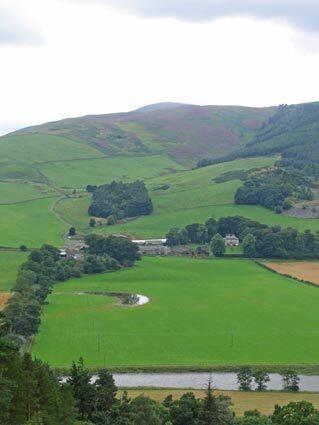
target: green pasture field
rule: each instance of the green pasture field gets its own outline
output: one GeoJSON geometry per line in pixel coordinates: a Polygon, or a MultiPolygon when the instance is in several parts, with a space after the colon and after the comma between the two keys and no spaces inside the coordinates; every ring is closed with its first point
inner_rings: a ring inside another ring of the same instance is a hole
{"type": "Polygon", "coordinates": [[[44,243],[50,243],[59,246],[63,244],[62,236],[67,231],[67,226],[58,219],[51,210],[55,198],[45,198],[12,205],[0,205],[0,246],[13,247],[18,247],[24,243],[27,247],[38,247],[44,243]]]}
{"type": "Polygon", "coordinates": [[[12,204],[29,200],[51,197],[57,195],[57,192],[53,189],[45,185],[37,184],[32,183],[24,181],[2,181],[0,184],[0,205],[7,204],[12,204]]]}
{"type": "Polygon", "coordinates": [[[169,365],[179,367],[253,364],[276,365],[314,364],[318,362],[319,339],[319,317],[317,313],[319,298],[319,289],[273,273],[248,260],[240,259],[204,260],[168,257],[146,258],[131,269],[112,273],[84,277],[57,284],[48,299],[49,305],[45,306],[41,326],[32,351],[33,355],[44,360],[57,367],[68,367],[82,355],[88,367],[108,366],[113,367],[163,367],[169,365]],[[139,307],[126,307],[118,305],[116,299],[101,295],[83,294],[84,291],[112,291],[142,294],[150,298],[150,303],[139,307]]]}
{"type": "Polygon", "coordinates": [[[0,251],[0,271],[1,269],[0,278],[0,292],[4,291],[8,291],[12,289],[15,284],[18,267],[26,260],[28,253],[12,251],[0,251]]]}
{"type": "Polygon", "coordinates": [[[131,181],[138,179],[146,179],[168,173],[177,170],[181,170],[182,166],[173,161],[168,155],[165,154],[161,155],[156,155],[140,157],[126,157],[122,156],[106,158],[52,162],[44,165],[40,167],[41,172],[55,185],[64,188],[86,188],[87,184],[97,185],[109,183],[113,180],[131,181]]]}

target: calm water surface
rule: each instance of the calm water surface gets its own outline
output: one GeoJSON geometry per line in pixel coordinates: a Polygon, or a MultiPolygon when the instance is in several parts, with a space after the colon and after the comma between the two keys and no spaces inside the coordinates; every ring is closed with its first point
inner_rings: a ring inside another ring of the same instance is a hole
{"type": "MultiPolygon", "coordinates": [[[[150,387],[173,388],[184,388],[203,389],[205,388],[210,377],[212,378],[213,384],[216,389],[233,390],[238,390],[237,377],[235,373],[219,373],[197,372],[191,372],[189,373],[116,373],[113,375],[117,386],[122,387],[150,387]]],[[[301,391],[319,391],[319,376],[310,376],[300,375],[300,387],[301,391]]],[[[273,390],[282,390],[282,377],[278,374],[269,374],[270,378],[270,382],[268,384],[268,389],[273,390]]]]}

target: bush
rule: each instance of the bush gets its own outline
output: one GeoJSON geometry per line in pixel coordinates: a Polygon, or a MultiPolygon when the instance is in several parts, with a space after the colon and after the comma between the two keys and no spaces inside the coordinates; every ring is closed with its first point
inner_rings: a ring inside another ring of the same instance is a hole
{"type": "Polygon", "coordinates": [[[112,215],[108,217],[107,221],[107,225],[112,226],[110,225],[115,225],[116,223],[116,218],[112,215]]]}
{"type": "Polygon", "coordinates": [[[69,230],[69,236],[75,236],[76,235],[76,231],[75,227],[71,227],[69,230]]]}
{"type": "Polygon", "coordinates": [[[286,199],[283,204],[283,206],[282,206],[284,210],[288,210],[292,208],[292,204],[291,201],[290,201],[286,199]]]}

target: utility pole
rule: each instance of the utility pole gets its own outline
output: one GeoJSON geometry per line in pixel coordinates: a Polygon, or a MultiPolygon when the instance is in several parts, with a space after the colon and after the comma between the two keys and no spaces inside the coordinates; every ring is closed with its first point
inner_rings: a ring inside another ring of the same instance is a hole
{"type": "Polygon", "coordinates": [[[234,346],[234,333],[231,333],[231,348],[235,347],[234,346]]]}

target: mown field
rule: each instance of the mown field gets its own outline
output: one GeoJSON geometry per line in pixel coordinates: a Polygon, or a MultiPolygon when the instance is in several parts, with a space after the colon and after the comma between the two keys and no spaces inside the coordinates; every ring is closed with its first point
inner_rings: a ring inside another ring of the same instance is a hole
{"type": "Polygon", "coordinates": [[[319,285],[319,262],[309,261],[281,261],[277,261],[265,262],[264,264],[271,269],[279,273],[284,275],[288,275],[292,277],[319,285]]]}
{"type": "Polygon", "coordinates": [[[145,258],[137,266],[129,270],[81,278],[56,285],[43,314],[41,327],[33,348],[33,354],[55,366],[65,367],[82,355],[89,367],[104,366],[192,366],[256,364],[313,364],[318,362],[319,336],[319,318],[317,312],[319,293],[317,288],[299,283],[291,279],[272,273],[249,260],[194,260],[182,258],[145,258]],[[125,307],[117,305],[116,299],[105,296],[83,294],[84,291],[116,291],[143,294],[149,297],[151,302],[141,307],[125,307]]]}
{"type": "MultiPolygon", "coordinates": [[[[242,416],[247,411],[256,409],[263,414],[268,415],[273,413],[275,405],[283,406],[291,402],[306,401],[310,401],[318,410],[319,406],[319,393],[298,393],[272,392],[253,392],[231,391],[216,391],[216,393],[230,397],[233,404],[233,409],[237,416],[242,416]]],[[[142,393],[143,394],[159,402],[163,401],[167,395],[172,394],[174,399],[180,398],[188,390],[164,389],[136,389],[134,390],[128,390],[128,395],[131,397],[135,397],[142,393]]],[[[205,396],[205,392],[202,390],[191,390],[197,397],[201,398],[205,396]]]]}
{"type": "Polygon", "coordinates": [[[13,252],[7,251],[0,251],[0,291],[8,291],[12,289],[14,285],[16,280],[16,276],[19,265],[24,262],[28,254],[28,253],[19,252],[11,251],[13,252]]]}

